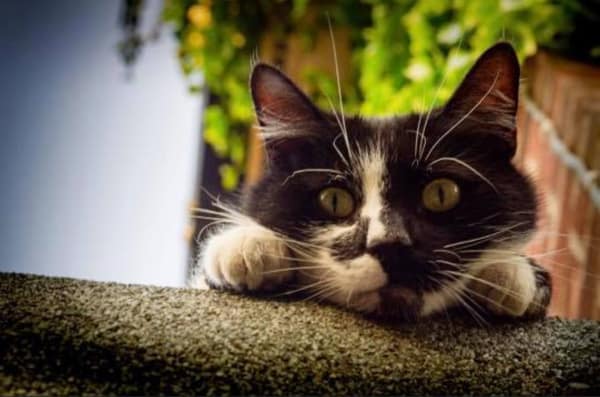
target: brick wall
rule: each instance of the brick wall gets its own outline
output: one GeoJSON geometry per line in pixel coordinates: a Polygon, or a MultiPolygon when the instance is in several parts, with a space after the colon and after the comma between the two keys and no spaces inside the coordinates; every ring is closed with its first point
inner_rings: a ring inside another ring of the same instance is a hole
{"type": "Polygon", "coordinates": [[[555,288],[550,314],[574,318],[582,317],[600,319],[600,186],[594,172],[600,171],[600,68],[568,61],[543,52],[526,61],[524,69],[524,87],[519,115],[520,146],[516,162],[532,176],[537,185],[541,201],[539,231],[529,247],[529,254],[535,257],[551,271],[555,288]]]}

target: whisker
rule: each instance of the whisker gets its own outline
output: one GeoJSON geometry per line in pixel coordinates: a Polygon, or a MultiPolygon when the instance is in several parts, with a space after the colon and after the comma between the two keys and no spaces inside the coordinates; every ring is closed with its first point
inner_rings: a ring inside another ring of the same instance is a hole
{"type": "MultiPolygon", "coordinates": [[[[194,210],[194,212],[217,216],[221,217],[224,219],[235,219],[235,216],[231,214],[223,212],[201,208],[199,208],[194,210]]],[[[239,216],[236,218],[240,218],[239,216]]]]}
{"type": "Polygon", "coordinates": [[[490,87],[479,101],[463,116],[444,133],[438,139],[432,146],[425,157],[426,162],[435,149],[450,133],[467,119],[483,102],[487,98],[494,88],[498,80],[499,76],[499,71],[495,77],[490,87]]]}
{"type": "MultiPolygon", "coordinates": [[[[549,259],[545,259],[544,262],[546,262],[551,266],[557,266],[562,268],[567,269],[573,270],[574,269],[580,272],[581,274],[594,279],[599,280],[600,280],[600,275],[586,271],[578,267],[571,265],[566,264],[553,260],[549,259]]],[[[559,275],[551,272],[552,277],[553,276],[557,276],[559,275]]],[[[565,277],[565,279],[570,280],[572,280],[567,277],[565,277]]]]}
{"type": "MultiPolygon", "coordinates": [[[[322,266],[318,266],[314,265],[316,266],[293,266],[285,268],[281,268],[267,271],[263,271],[262,274],[270,274],[274,273],[285,272],[293,270],[317,269],[325,269],[329,267],[324,265],[322,266]]],[[[283,258],[281,259],[285,259],[287,258],[283,258]]]]}
{"type": "Polygon", "coordinates": [[[199,212],[203,212],[209,214],[213,214],[222,217],[230,223],[237,224],[242,227],[248,225],[248,227],[258,227],[263,229],[273,235],[275,240],[283,243],[286,247],[304,257],[310,257],[313,253],[305,250],[305,249],[328,250],[328,248],[315,244],[290,238],[272,228],[268,228],[261,225],[252,220],[248,217],[220,203],[214,203],[214,205],[226,212],[217,211],[205,209],[198,209],[199,212]]]}
{"type": "Polygon", "coordinates": [[[208,220],[221,220],[225,221],[229,220],[227,218],[212,216],[213,217],[209,216],[198,215],[196,216],[192,215],[188,217],[191,219],[208,220]]]}
{"type": "MultiPolygon", "coordinates": [[[[484,295],[473,290],[467,286],[464,291],[468,294],[473,295],[489,302],[493,304],[502,308],[507,308],[499,302],[496,301],[484,295]]],[[[543,304],[533,301],[529,304],[542,308],[546,307],[543,304]]],[[[513,294],[512,296],[518,298],[522,297],[521,296],[517,296],[513,294]]],[[[506,294],[509,295],[511,294],[506,294]]]]}
{"type": "Polygon", "coordinates": [[[312,283],[290,291],[286,291],[275,295],[276,297],[279,296],[285,296],[294,294],[303,291],[308,290],[317,286],[330,283],[334,281],[330,279],[321,279],[317,281],[312,283]]]}
{"type": "MultiPolygon", "coordinates": [[[[448,65],[446,64],[443,77],[441,83],[437,88],[433,98],[426,116],[422,133],[424,137],[426,134],[426,129],[434,106],[437,100],[440,91],[446,81],[448,73],[448,65]]],[[[427,145],[423,145],[420,149],[419,156],[419,160],[421,159],[427,145]]]]}
{"type": "Polygon", "coordinates": [[[325,168],[305,168],[307,169],[302,169],[294,171],[294,172],[287,177],[285,179],[281,185],[285,185],[288,181],[290,179],[294,177],[299,174],[306,173],[325,173],[339,175],[344,175],[344,173],[338,170],[325,168]]]}
{"type": "MultiPolygon", "coordinates": [[[[503,286],[485,279],[473,275],[468,273],[462,273],[449,270],[440,271],[441,274],[446,273],[454,274],[467,279],[484,284],[493,288],[498,291],[502,292],[509,296],[516,298],[523,298],[523,295],[518,293],[515,291],[503,286]]],[[[500,305],[499,303],[486,297],[488,301],[500,305]]],[[[474,291],[466,286],[465,288],[470,291],[474,293],[474,291]]],[[[480,294],[483,299],[484,296],[480,294]]]]}
{"type": "MultiPolygon", "coordinates": [[[[423,112],[419,111],[419,115],[418,119],[415,139],[414,144],[413,166],[418,166],[420,158],[420,149],[422,144],[426,145],[426,139],[424,134],[420,130],[422,120],[423,112]],[[417,139],[420,135],[424,140],[425,138],[425,142],[420,142],[418,143],[417,139]]],[[[424,110],[425,106],[425,98],[423,95],[420,108],[424,110]]]]}
{"type": "MultiPolygon", "coordinates": [[[[341,121],[340,117],[337,112],[330,98],[325,93],[324,95],[329,103],[332,112],[336,120],[337,124],[340,129],[340,134],[336,135],[332,142],[334,149],[347,167],[350,168],[350,164],[341,151],[337,145],[337,140],[341,137],[345,136],[344,132],[344,128],[341,121]]],[[[343,114],[341,117],[343,118],[343,114]]]]}
{"type": "Polygon", "coordinates": [[[457,258],[459,261],[463,259],[462,258],[457,252],[451,250],[445,249],[434,249],[433,252],[436,253],[445,253],[453,256],[457,258]]]}
{"type": "Polygon", "coordinates": [[[210,227],[214,225],[226,223],[229,223],[225,220],[220,219],[209,223],[206,225],[199,231],[195,240],[198,243],[200,241],[201,237],[206,230],[210,227]]]}
{"type": "Polygon", "coordinates": [[[575,233],[566,233],[548,230],[538,230],[534,233],[536,237],[541,236],[549,236],[564,237],[568,237],[571,235],[576,234],[578,238],[585,240],[589,240],[591,242],[600,242],[600,237],[596,235],[583,234],[575,233]]]}
{"type": "Polygon", "coordinates": [[[209,196],[209,198],[213,201],[219,201],[219,198],[213,194],[204,187],[203,186],[199,186],[200,190],[205,193],[205,194],[209,196]]]}
{"type": "Polygon", "coordinates": [[[341,151],[338,147],[337,145],[337,141],[341,136],[342,138],[343,133],[339,133],[341,134],[336,135],[332,142],[332,147],[333,145],[334,149],[338,155],[342,160],[347,167],[350,168],[350,165],[346,159],[343,155],[341,151]]]}
{"type": "MultiPolygon", "coordinates": [[[[489,249],[471,249],[457,250],[458,252],[465,253],[495,253],[511,255],[524,255],[520,252],[515,250],[491,248],[489,249]]],[[[524,256],[534,259],[545,258],[543,257],[554,255],[568,251],[568,246],[563,248],[557,249],[538,254],[534,253],[530,254],[525,254],[524,256]]]]}
{"type": "Polygon", "coordinates": [[[434,279],[432,280],[436,281],[441,288],[447,288],[454,298],[460,303],[475,320],[481,326],[487,325],[487,323],[483,317],[479,314],[475,308],[471,306],[471,304],[479,308],[479,304],[471,299],[470,299],[472,303],[470,304],[465,300],[466,296],[463,296],[460,290],[456,287],[450,283],[444,283],[438,280],[434,279]]]}
{"type": "Polygon", "coordinates": [[[435,160],[427,165],[429,170],[435,164],[441,161],[451,161],[463,166],[468,169],[483,180],[486,183],[498,194],[498,191],[494,184],[487,178],[473,167],[467,163],[457,158],[451,157],[442,157],[435,160]]]}
{"type": "Polygon", "coordinates": [[[323,288],[321,288],[314,293],[310,295],[303,299],[301,300],[303,301],[316,300],[319,302],[331,296],[338,292],[339,292],[339,287],[334,285],[330,285],[323,288]]]}
{"type": "Polygon", "coordinates": [[[443,248],[447,248],[458,247],[468,244],[473,243],[478,243],[486,241],[491,239],[496,236],[500,235],[509,231],[513,229],[528,223],[529,222],[520,222],[493,233],[475,238],[461,241],[449,244],[444,245],[443,248]]]}
{"type": "Polygon", "coordinates": [[[340,77],[336,46],[332,27],[331,20],[328,13],[327,18],[329,31],[332,47],[336,77],[340,110],[341,115],[343,136],[347,147],[348,153],[349,158],[352,159],[352,152],[349,140],[345,121],[343,104],[340,77]]]}

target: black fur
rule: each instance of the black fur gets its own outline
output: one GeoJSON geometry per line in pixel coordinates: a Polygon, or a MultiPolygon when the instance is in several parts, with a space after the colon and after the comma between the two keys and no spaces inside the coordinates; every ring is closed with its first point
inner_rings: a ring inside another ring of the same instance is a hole
{"type": "MultiPolygon", "coordinates": [[[[451,261],[462,267],[479,253],[463,253],[459,256],[437,251],[447,245],[484,236],[505,229],[494,238],[469,245],[472,250],[486,249],[500,241],[523,241],[526,235],[535,229],[537,205],[534,189],[530,181],[516,169],[510,161],[516,147],[516,131],[513,126],[518,98],[519,67],[513,50],[506,44],[499,44],[482,56],[446,106],[434,110],[429,117],[424,134],[427,140],[424,156],[431,152],[428,160],[415,161],[414,150],[418,127],[423,127],[426,115],[415,114],[378,120],[366,119],[359,116],[344,116],[352,152],[367,151],[377,146],[383,148],[389,173],[383,193],[385,209],[382,219],[392,230],[403,230],[379,245],[370,248],[366,246],[367,222],[357,212],[347,219],[336,219],[327,215],[318,205],[318,192],[329,186],[343,187],[353,194],[358,209],[363,204],[361,175],[346,166],[334,148],[335,143],[347,160],[350,156],[341,137],[342,132],[334,115],[320,110],[288,79],[271,67],[260,64],[254,70],[251,85],[259,121],[264,128],[275,122],[304,133],[286,135],[284,130],[277,136],[266,139],[268,160],[263,178],[248,190],[244,202],[245,212],[261,224],[296,239],[304,240],[313,237],[322,227],[332,224],[360,224],[354,233],[341,236],[329,245],[338,259],[350,259],[368,252],[379,259],[392,284],[419,292],[437,289],[440,281],[454,276],[440,275],[437,271],[454,268],[434,260],[451,261]],[[444,213],[433,213],[422,206],[421,195],[426,183],[441,177],[453,179],[460,187],[461,199],[456,207],[444,213]],[[441,161],[430,167],[431,161],[445,157],[459,158],[481,173],[492,183],[492,187],[469,169],[453,161],[441,161]],[[308,168],[327,168],[337,170],[343,175],[310,172],[289,176],[295,171],[308,168]],[[290,92],[269,92],[264,79],[278,79],[276,87],[290,92]],[[433,146],[450,128],[454,129],[437,146],[433,146]],[[494,80],[498,87],[484,96],[494,80]],[[461,117],[471,111],[471,115],[460,122],[461,117]]],[[[536,266],[540,288],[550,285],[547,273],[536,266]]]]}

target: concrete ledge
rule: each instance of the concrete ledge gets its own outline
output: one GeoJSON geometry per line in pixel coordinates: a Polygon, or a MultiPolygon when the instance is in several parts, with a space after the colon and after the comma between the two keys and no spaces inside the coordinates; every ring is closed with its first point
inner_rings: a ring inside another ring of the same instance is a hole
{"type": "Polygon", "coordinates": [[[310,303],[260,300],[220,292],[137,286],[15,274],[0,274],[0,394],[124,394],[131,395],[154,394],[439,394],[448,395],[481,394],[600,395],[600,323],[590,321],[570,321],[553,318],[537,322],[496,325],[485,328],[466,320],[457,319],[449,322],[444,318],[412,325],[383,326],[334,308],[310,303]]]}

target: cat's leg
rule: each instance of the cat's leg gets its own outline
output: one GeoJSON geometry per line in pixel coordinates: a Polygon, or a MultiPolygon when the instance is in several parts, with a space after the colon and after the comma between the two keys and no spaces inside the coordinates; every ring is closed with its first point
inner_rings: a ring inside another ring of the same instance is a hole
{"type": "Polygon", "coordinates": [[[293,262],[288,248],[282,238],[263,226],[255,224],[235,226],[224,229],[208,238],[201,248],[201,253],[197,265],[205,277],[208,285],[214,288],[222,288],[240,291],[266,291],[275,289],[291,279],[293,272],[293,262]]]}
{"type": "Polygon", "coordinates": [[[529,258],[522,256],[514,256],[507,260],[480,267],[474,274],[468,288],[472,297],[493,314],[502,316],[521,317],[544,317],[551,297],[551,280],[548,272],[529,258]]]}

